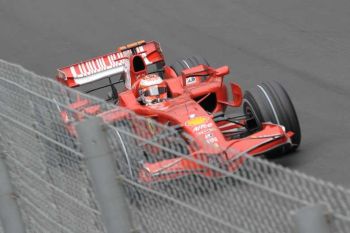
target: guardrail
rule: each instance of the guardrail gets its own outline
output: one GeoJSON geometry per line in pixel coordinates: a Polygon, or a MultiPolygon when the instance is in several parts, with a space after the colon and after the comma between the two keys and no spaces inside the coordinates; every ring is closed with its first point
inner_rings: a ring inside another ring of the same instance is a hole
{"type": "Polygon", "coordinates": [[[233,173],[214,164],[208,164],[199,159],[194,162],[215,171],[219,178],[211,179],[195,174],[188,175],[176,180],[147,184],[138,181],[137,176],[143,161],[173,158],[195,159],[188,154],[188,147],[196,148],[196,144],[187,136],[181,135],[175,130],[106,103],[102,100],[66,88],[52,80],[37,75],[18,66],[0,60],[0,147],[7,174],[0,177],[0,183],[9,182],[8,186],[3,186],[0,198],[0,216],[5,233],[14,232],[68,232],[124,232],[134,230],[141,232],[236,232],[263,233],[298,232],[303,233],[350,232],[350,191],[346,189],[260,159],[241,155],[243,165],[238,171],[233,173]],[[124,118],[108,123],[102,122],[101,118],[84,113],[76,105],[74,109],[71,104],[82,99],[88,99],[90,106],[100,105],[100,112],[112,111],[122,113],[124,118]],[[2,203],[7,203],[7,209],[3,208],[2,203]],[[68,126],[74,124],[74,130],[68,126]]]}

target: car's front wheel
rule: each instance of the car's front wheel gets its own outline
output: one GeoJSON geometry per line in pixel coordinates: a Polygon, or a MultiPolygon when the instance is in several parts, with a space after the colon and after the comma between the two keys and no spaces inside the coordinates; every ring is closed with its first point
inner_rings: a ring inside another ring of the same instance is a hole
{"type": "Polygon", "coordinates": [[[301,133],[299,121],[296,112],[292,103],[285,89],[277,82],[266,82],[256,86],[254,89],[245,92],[243,106],[243,110],[247,115],[251,114],[261,122],[272,122],[272,123],[284,126],[287,132],[291,130],[294,134],[291,139],[292,143],[292,146],[284,146],[276,149],[270,152],[266,153],[266,157],[274,157],[294,150],[300,145],[301,141],[301,133]]]}

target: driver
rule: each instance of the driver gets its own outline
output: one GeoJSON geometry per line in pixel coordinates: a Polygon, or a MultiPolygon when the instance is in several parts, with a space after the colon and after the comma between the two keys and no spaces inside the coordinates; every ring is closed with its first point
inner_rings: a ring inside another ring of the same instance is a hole
{"type": "Polygon", "coordinates": [[[145,106],[146,105],[150,105],[162,102],[166,100],[167,98],[167,87],[166,83],[161,77],[156,74],[149,74],[139,78],[141,79],[139,85],[138,90],[139,98],[145,106]]]}

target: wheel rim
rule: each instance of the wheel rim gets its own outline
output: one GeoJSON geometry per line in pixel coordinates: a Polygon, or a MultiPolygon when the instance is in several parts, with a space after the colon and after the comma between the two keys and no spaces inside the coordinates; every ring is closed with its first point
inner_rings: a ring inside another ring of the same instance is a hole
{"type": "Polygon", "coordinates": [[[244,114],[254,118],[257,124],[260,124],[261,123],[259,118],[258,117],[258,116],[251,104],[248,100],[244,100],[243,103],[243,108],[244,114]]]}

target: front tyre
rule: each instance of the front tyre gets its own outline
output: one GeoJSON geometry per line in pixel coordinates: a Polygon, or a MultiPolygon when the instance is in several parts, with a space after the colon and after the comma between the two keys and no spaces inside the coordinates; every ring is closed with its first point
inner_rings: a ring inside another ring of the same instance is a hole
{"type": "Polygon", "coordinates": [[[300,145],[301,141],[301,133],[299,121],[293,105],[285,89],[277,82],[267,82],[256,86],[254,89],[245,92],[244,98],[243,109],[246,115],[248,113],[253,113],[254,117],[258,118],[262,122],[272,122],[272,123],[284,126],[287,132],[291,130],[294,134],[291,138],[292,146],[286,146],[279,148],[265,154],[268,157],[274,157],[278,155],[293,151],[300,145]]]}

